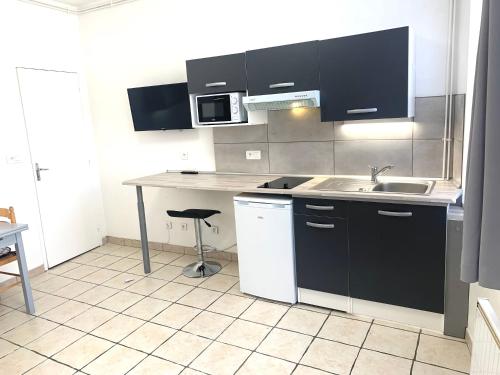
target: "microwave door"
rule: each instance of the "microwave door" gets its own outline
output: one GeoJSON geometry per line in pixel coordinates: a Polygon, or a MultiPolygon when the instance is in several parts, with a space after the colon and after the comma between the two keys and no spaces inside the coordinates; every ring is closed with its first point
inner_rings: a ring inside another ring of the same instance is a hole
{"type": "Polygon", "coordinates": [[[212,96],[203,96],[197,97],[197,101],[198,123],[203,124],[222,123],[231,122],[230,95],[214,95],[212,96]]]}

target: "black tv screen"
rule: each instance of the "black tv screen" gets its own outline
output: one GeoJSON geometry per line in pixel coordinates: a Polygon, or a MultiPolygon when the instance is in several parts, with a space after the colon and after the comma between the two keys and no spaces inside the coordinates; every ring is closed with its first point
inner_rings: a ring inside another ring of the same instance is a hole
{"type": "Polygon", "coordinates": [[[133,121],[135,131],[161,130],[182,129],[192,129],[187,83],[177,83],[173,84],[134,88],[127,89],[133,121]]]}

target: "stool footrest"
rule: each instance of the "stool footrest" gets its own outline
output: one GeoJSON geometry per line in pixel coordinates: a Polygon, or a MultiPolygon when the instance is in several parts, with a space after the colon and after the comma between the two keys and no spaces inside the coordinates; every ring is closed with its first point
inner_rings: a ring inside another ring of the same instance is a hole
{"type": "MultiPolygon", "coordinates": [[[[204,255],[205,254],[210,252],[217,251],[217,250],[214,246],[208,245],[203,244],[202,246],[203,250],[204,255]]],[[[197,245],[194,245],[193,247],[196,251],[197,254],[199,254],[199,251],[197,245]]]]}
{"type": "Polygon", "coordinates": [[[219,263],[211,261],[199,261],[194,263],[190,264],[183,269],[183,274],[184,276],[192,278],[207,277],[219,272],[222,267],[219,263]]]}

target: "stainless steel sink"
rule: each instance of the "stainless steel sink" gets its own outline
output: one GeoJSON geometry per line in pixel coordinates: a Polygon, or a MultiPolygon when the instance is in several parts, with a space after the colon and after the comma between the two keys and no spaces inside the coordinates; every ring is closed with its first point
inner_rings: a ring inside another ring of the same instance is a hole
{"type": "Polygon", "coordinates": [[[423,181],[421,182],[384,182],[378,183],[373,187],[371,191],[376,192],[398,193],[407,194],[430,194],[434,185],[434,181],[423,181]]]}
{"type": "Polygon", "coordinates": [[[332,191],[357,192],[363,192],[368,193],[372,192],[381,193],[407,194],[428,195],[430,194],[434,186],[435,182],[426,180],[411,182],[413,181],[389,181],[374,183],[368,180],[349,178],[329,178],[312,188],[313,190],[332,191]]]}
{"type": "Polygon", "coordinates": [[[329,178],[318,184],[312,187],[313,190],[330,191],[356,192],[369,192],[372,188],[375,185],[368,180],[357,179],[355,178],[344,178],[337,177],[333,178],[329,178]]]}

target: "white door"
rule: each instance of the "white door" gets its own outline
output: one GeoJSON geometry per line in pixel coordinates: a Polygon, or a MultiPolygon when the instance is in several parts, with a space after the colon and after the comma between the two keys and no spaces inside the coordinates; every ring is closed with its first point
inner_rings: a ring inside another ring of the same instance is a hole
{"type": "Polygon", "coordinates": [[[52,267],[98,246],[101,241],[98,225],[100,216],[100,195],[98,175],[93,164],[94,152],[90,127],[83,119],[78,74],[72,73],[18,68],[17,72],[32,162],[36,177],[36,165],[40,168],[36,184],[47,262],[48,266],[52,267]]]}

